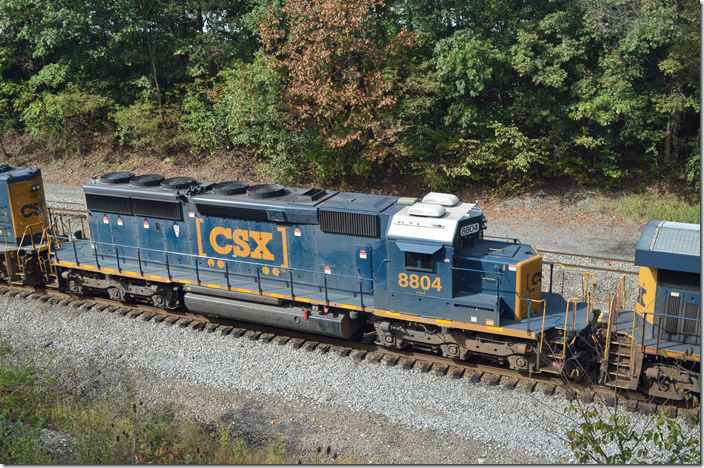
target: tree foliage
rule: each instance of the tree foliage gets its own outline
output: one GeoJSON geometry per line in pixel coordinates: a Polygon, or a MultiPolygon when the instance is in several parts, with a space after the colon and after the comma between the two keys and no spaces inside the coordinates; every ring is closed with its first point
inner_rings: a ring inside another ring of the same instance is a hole
{"type": "Polygon", "coordinates": [[[432,185],[492,179],[507,187],[524,187],[534,180],[567,177],[580,183],[620,184],[663,178],[692,190],[699,185],[699,5],[679,0],[484,1],[480,0],[187,0],[0,0],[0,129],[56,136],[64,150],[82,149],[94,131],[113,132],[118,143],[161,151],[247,149],[259,155],[274,178],[334,180],[381,177],[389,171],[416,174],[432,185]],[[165,139],[145,137],[149,131],[168,135],[165,139]]]}

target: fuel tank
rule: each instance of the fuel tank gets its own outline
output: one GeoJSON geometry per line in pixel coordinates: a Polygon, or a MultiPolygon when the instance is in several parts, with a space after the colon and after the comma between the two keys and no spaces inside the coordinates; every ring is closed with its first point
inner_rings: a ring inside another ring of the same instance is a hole
{"type": "Polygon", "coordinates": [[[190,311],[247,322],[341,338],[350,339],[364,324],[364,319],[351,319],[348,313],[339,311],[325,313],[321,311],[310,310],[307,314],[304,308],[287,303],[278,305],[247,301],[239,299],[220,297],[191,292],[187,292],[184,296],[184,304],[190,311]]]}

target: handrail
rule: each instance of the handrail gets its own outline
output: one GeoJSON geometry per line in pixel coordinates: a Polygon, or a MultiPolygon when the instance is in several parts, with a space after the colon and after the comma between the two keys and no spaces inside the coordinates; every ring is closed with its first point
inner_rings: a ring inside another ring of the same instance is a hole
{"type": "MultiPolygon", "coordinates": [[[[120,247],[136,250],[138,258],[133,259],[122,257],[122,260],[136,260],[139,264],[140,274],[143,274],[142,267],[143,260],[141,254],[146,251],[166,255],[177,255],[188,258],[193,258],[199,285],[201,283],[199,272],[200,269],[199,260],[206,260],[223,261],[224,265],[228,266],[224,273],[226,274],[226,280],[228,283],[231,274],[243,276],[252,276],[248,274],[239,272],[232,273],[228,264],[234,260],[217,257],[212,257],[179,252],[168,252],[164,250],[152,249],[136,246],[121,246],[90,240],[91,244],[96,247],[94,251],[96,256],[98,255],[98,245],[114,247],[116,250],[116,260],[118,255],[117,248],[120,247]]],[[[320,271],[301,268],[286,267],[286,270],[290,271],[288,278],[284,277],[266,277],[265,279],[272,281],[280,281],[285,283],[292,280],[293,276],[293,272],[323,275],[326,298],[327,303],[328,290],[327,283],[329,277],[353,279],[359,282],[361,291],[363,291],[363,283],[368,281],[373,290],[373,278],[340,274],[328,274],[320,271]]],[[[255,262],[237,259],[237,263],[246,267],[252,267],[256,268],[258,277],[257,284],[261,294],[261,278],[259,278],[259,273],[260,267],[266,267],[270,268],[275,267],[270,264],[259,262],[255,262]]],[[[74,250],[74,257],[78,265],[78,257],[75,243],[72,243],[74,250]]],[[[54,236],[59,240],[61,236],[54,236]]],[[[389,260],[385,259],[382,264],[389,260]]],[[[210,271],[220,271],[214,269],[210,271]]],[[[171,275],[170,270],[167,274],[171,275]]],[[[107,254],[103,253],[103,257],[107,254]]]]}

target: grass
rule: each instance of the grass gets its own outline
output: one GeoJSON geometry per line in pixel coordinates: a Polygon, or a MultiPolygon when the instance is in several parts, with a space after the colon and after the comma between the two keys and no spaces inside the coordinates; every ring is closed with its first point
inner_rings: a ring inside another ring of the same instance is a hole
{"type": "Polygon", "coordinates": [[[40,464],[51,463],[86,464],[131,464],[135,463],[180,464],[190,463],[205,464],[261,464],[330,463],[350,461],[338,458],[337,454],[323,454],[320,450],[304,461],[287,452],[279,438],[262,447],[250,447],[242,440],[232,435],[228,424],[204,425],[179,418],[175,406],[167,404],[149,408],[135,397],[127,381],[112,386],[109,392],[100,396],[87,396],[83,390],[67,388],[48,370],[41,370],[24,356],[0,342],[0,464],[40,464]],[[71,436],[71,450],[58,457],[42,449],[39,437],[42,428],[58,431],[71,436]]]}
{"type": "Polygon", "coordinates": [[[640,221],[657,219],[661,220],[700,224],[701,208],[699,201],[692,202],[670,193],[660,193],[654,190],[644,192],[628,194],[615,198],[610,198],[603,196],[597,199],[597,206],[600,211],[611,215],[619,219],[632,219],[640,221]]]}

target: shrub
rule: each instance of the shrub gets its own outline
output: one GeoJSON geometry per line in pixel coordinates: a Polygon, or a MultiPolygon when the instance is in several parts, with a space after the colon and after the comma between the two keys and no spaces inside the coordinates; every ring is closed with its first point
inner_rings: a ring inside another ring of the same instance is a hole
{"type": "Polygon", "coordinates": [[[197,148],[210,151],[222,148],[232,148],[228,130],[226,108],[220,102],[216,92],[208,93],[204,90],[199,91],[187,94],[182,104],[183,110],[182,123],[189,143],[197,148]],[[211,100],[208,94],[215,94],[215,101],[211,100]]]}
{"type": "Polygon", "coordinates": [[[22,121],[33,134],[46,133],[57,136],[65,148],[76,148],[82,151],[88,142],[90,134],[104,127],[108,120],[108,115],[114,104],[113,100],[105,96],[79,91],[64,91],[56,93],[46,92],[28,104],[22,113],[22,121]]]}
{"type": "Polygon", "coordinates": [[[506,189],[515,190],[528,185],[547,162],[548,153],[539,140],[530,138],[524,134],[515,126],[506,126],[498,122],[487,125],[487,129],[493,130],[493,136],[483,139],[461,139],[449,146],[449,153],[454,156],[454,161],[439,165],[445,174],[454,182],[464,179],[475,181],[485,178],[499,184],[506,189]]]}
{"type": "Polygon", "coordinates": [[[140,149],[145,149],[149,148],[161,151],[172,150],[185,143],[185,138],[179,130],[180,116],[176,109],[167,105],[161,109],[154,103],[150,101],[139,101],[125,107],[119,106],[113,115],[116,126],[114,136],[120,145],[127,145],[140,149]]]}
{"type": "Polygon", "coordinates": [[[311,147],[316,147],[314,143],[286,128],[282,123],[281,84],[279,75],[268,67],[264,55],[259,53],[252,63],[239,63],[222,73],[224,84],[222,100],[216,105],[217,113],[222,112],[226,117],[229,138],[232,144],[250,147],[259,155],[266,158],[265,173],[275,181],[286,184],[299,181],[310,168],[307,158],[311,147]]]}

